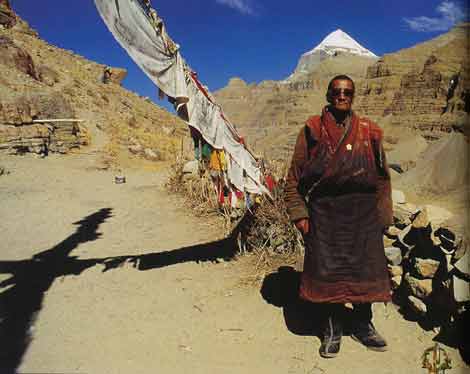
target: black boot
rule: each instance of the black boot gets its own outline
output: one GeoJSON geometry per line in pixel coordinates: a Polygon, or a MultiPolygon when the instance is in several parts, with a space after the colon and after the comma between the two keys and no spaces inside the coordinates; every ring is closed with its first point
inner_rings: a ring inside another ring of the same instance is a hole
{"type": "Polygon", "coordinates": [[[339,353],[341,341],[343,330],[341,321],[338,315],[330,314],[326,319],[323,329],[321,339],[321,345],[319,351],[320,355],[325,358],[333,358],[339,353]]]}
{"type": "Polygon", "coordinates": [[[351,333],[351,337],[371,350],[378,351],[387,351],[387,344],[384,338],[376,330],[372,322],[372,313],[371,304],[360,304],[354,305],[352,330],[351,333]]]}

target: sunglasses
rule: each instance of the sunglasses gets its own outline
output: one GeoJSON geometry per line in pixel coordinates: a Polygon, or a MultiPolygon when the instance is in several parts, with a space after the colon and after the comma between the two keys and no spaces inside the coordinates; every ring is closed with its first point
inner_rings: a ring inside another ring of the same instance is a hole
{"type": "Polygon", "coordinates": [[[332,87],[331,92],[332,97],[337,97],[341,96],[341,92],[346,97],[352,98],[354,94],[354,91],[355,90],[346,88],[347,89],[341,88],[333,88],[332,87]]]}

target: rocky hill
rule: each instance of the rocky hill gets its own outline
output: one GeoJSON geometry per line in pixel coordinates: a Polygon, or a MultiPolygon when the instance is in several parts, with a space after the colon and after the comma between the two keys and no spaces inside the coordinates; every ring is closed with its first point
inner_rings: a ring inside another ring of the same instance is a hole
{"type": "Polygon", "coordinates": [[[258,84],[248,84],[237,78],[230,80],[228,86],[215,93],[216,97],[226,113],[248,138],[249,143],[260,153],[265,153],[274,158],[284,158],[291,149],[299,128],[309,116],[320,111],[325,102],[325,92],[328,81],[336,74],[346,73],[356,81],[357,93],[355,108],[357,112],[370,117],[386,127],[386,132],[399,133],[401,128],[406,127],[430,139],[436,139],[453,128],[466,132],[465,124],[468,120],[470,93],[468,55],[468,42],[469,24],[461,24],[442,36],[410,48],[386,55],[378,60],[365,56],[344,52],[315,63],[314,69],[307,74],[296,75],[301,79],[291,79],[279,82],[271,81],[258,84]]]}
{"type": "Polygon", "coordinates": [[[376,64],[368,68],[366,79],[360,88],[356,108],[364,114],[379,119],[387,116],[387,122],[394,126],[401,126],[410,127],[417,130],[425,136],[434,139],[440,138],[443,132],[449,132],[452,127],[468,132],[464,125],[468,122],[470,106],[469,43],[470,23],[465,23],[457,26],[447,33],[439,37],[416,46],[383,56],[376,64]]]}
{"type": "Polygon", "coordinates": [[[149,100],[121,87],[121,82],[126,75],[126,70],[111,67],[108,75],[107,84],[103,83],[105,66],[86,59],[72,52],[55,47],[40,39],[37,33],[32,29],[12,11],[8,0],[0,0],[0,153],[18,153],[31,152],[46,155],[50,152],[67,153],[74,149],[102,141],[103,158],[109,162],[117,162],[119,156],[160,160],[168,158],[180,144],[181,138],[188,130],[183,122],[149,100]]]}

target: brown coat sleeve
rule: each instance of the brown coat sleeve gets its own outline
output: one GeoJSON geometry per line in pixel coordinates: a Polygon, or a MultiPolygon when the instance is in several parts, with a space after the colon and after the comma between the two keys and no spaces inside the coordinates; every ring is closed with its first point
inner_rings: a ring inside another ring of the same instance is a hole
{"type": "Polygon", "coordinates": [[[295,222],[300,219],[309,217],[309,213],[303,196],[298,191],[299,182],[303,167],[308,158],[307,142],[305,134],[305,127],[303,127],[298,135],[293,154],[290,168],[287,176],[284,199],[287,207],[287,211],[291,220],[295,222]]]}
{"type": "Polygon", "coordinates": [[[383,131],[376,125],[372,123],[372,139],[374,146],[375,159],[378,172],[377,199],[379,217],[384,227],[390,226],[394,223],[393,216],[393,210],[392,191],[390,173],[383,147],[383,131]]]}

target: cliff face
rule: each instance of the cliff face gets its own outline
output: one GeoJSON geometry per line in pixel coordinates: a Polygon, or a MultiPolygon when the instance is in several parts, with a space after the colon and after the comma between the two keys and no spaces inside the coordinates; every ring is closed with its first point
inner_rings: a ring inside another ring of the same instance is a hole
{"type": "Polygon", "coordinates": [[[126,150],[130,143],[137,143],[143,147],[151,147],[163,157],[171,152],[171,148],[177,140],[176,134],[183,134],[186,130],[186,124],[148,100],[124,89],[120,85],[126,74],[125,69],[111,68],[107,85],[103,83],[105,66],[86,59],[72,52],[55,47],[40,39],[35,31],[13,13],[7,0],[0,0],[0,152],[15,153],[31,152],[45,154],[52,152],[66,153],[94,141],[93,134],[99,131],[115,147],[121,147],[126,150]],[[47,121],[53,119],[80,119],[84,122],[68,121],[47,121]]]}
{"type": "Polygon", "coordinates": [[[468,56],[469,24],[462,24],[437,38],[410,48],[386,55],[377,61],[370,58],[345,54],[325,59],[316,64],[313,71],[288,81],[278,82],[263,82],[258,85],[253,84],[249,85],[239,79],[231,79],[228,86],[216,92],[215,96],[226,113],[248,138],[249,143],[261,152],[270,151],[273,156],[284,154],[290,149],[301,126],[310,115],[318,113],[326,102],[325,95],[327,84],[332,77],[338,74],[347,74],[355,80],[357,91],[354,108],[359,114],[368,116],[382,124],[387,124],[387,129],[407,127],[430,139],[437,139],[453,128],[468,132],[464,123],[468,123],[469,103],[469,71],[468,56]]]}
{"type": "Polygon", "coordinates": [[[468,120],[469,94],[470,90],[468,60],[470,23],[459,25],[447,33],[437,38],[410,48],[383,57],[374,65],[369,67],[365,81],[360,86],[356,103],[356,109],[366,115],[379,119],[385,116],[391,116],[389,120],[392,125],[412,128],[431,138],[438,138],[440,132],[448,132],[452,127],[467,131],[464,123],[468,120]]]}

